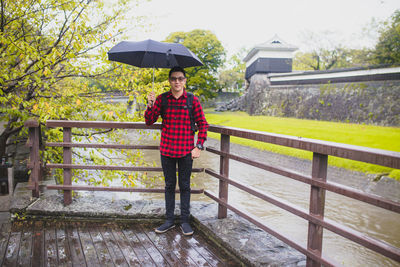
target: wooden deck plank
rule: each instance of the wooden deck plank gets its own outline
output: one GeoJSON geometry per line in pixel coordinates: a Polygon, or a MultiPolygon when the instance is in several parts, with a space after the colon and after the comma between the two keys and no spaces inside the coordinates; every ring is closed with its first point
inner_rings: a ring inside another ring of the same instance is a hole
{"type": "Polygon", "coordinates": [[[45,265],[48,266],[58,266],[58,256],[56,240],[56,231],[54,225],[55,224],[45,224],[44,227],[44,253],[45,265]]]}
{"type": "Polygon", "coordinates": [[[182,239],[180,239],[181,243],[185,244],[185,243],[193,249],[203,257],[206,262],[212,266],[219,266],[221,261],[221,260],[208,250],[201,244],[199,243],[198,238],[198,233],[190,238],[182,239]]]}
{"type": "Polygon", "coordinates": [[[141,264],[141,263],[138,257],[133,249],[130,245],[130,243],[126,238],[122,231],[119,227],[112,229],[112,232],[120,249],[129,265],[130,266],[137,266],[141,264]]]}
{"type": "Polygon", "coordinates": [[[167,244],[166,237],[166,236],[162,234],[157,236],[153,229],[145,228],[141,227],[144,232],[151,242],[152,242],[155,247],[163,256],[168,262],[171,266],[184,266],[182,262],[179,259],[171,248],[170,244],[167,244]]]}
{"type": "MultiPolygon", "coordinates": [[[[162,254],[172,254],[173,256],[173,260],[177,259],[179,261],[179,265],[182,266],[197,266],[197,264],[189,257],[188,252],[184,250],[175,242],[174,241],[172,237],[166,233],[162,234],[157,234],[152,230],[146,232],[146,233],[153,243],[159,250],[162,254]]],[[[169,230],[169,232],[175,231],[176,228],[169,230]]]]}
{"type": "Polygon", "coordinates": [[[117,243],[116,242],[111,230],[110,231],[110,226],[101,226],[100,229],[101,229],[101,233],[110,253],[110,255],[112,259],[115,266],[129,266],[125,259],[125,258],[117,243]]]}
{"type": "Polygon", "coordinates": [[[189,244],[186,239],[194,238],[192,237],[187,237],[183,236],[183,234],[176,229],[175,231],[170,231],[166,234],[170,237],[171,241],[170,241],[173,245],[175,251],[181,255],[181,257],[190,257],[195,264],[199,266],[211,266],[202,255],[189,244]]]}
{"type": "Polygon", "coordinates": [[[197,234],[192,236],[192,238],[186,240],[189,244],[191,246],[203,256],[211,265],[216,266],[241,266],[241,265],[230,257],[225,253],[218,248],[213,245],[210,244],[210,241],[206,241],[208,240],[201,234],[197,234]]]}
{"type": "Polygon", "coordinates": [[[32,245],[33,233],[33,224],[31,223],[26,223],[23,228],[21,234],[21,239],[20,246],[17,263],[17,266],[31,266],[32,245]]]}
{"type": "Polygon", "coordinates": [[[183,240],[185,241],[203,257],[210,265],[215,266],[225,266],[225,260],[224,258],[219,256],[222,252],[223,251],[219,251],[219,253],[213,253],[218,251],[216,250],[210,250],[207,242],[206,241],[202,236],[201,234],[197,234],[192,236],[192,238],[183,240]]]}
{"type": "Polygon", "coordinates": [[[57,244],[58,262],[59,266],[63,266],[67,267],[72,266],[72,256],[71,254],[67,236],[66,235],[65,227],[66,227],[64,223],[57,222],[56,227],[56,240],[57,244]]]}
{"type": "Polygon", "coordinates": [[[89,232],[92,238],[97,254],[99,260],[101,265],[104,266],[115,266],[109,250],[99,228],[98,224],[96,224],[91,227],[90,226],[89,232]]]}
{"type": "MultiPolygon", "coordinates": [[[[133,228],[128,228],[128,229],[124,227],[122,231],[125,236],[130,243],[130,245],[136,253],[136,254],[141,262],[142,266],[154,266],[156,265],[149,253],[147,251],[141,243],[132,229],[133,228]]],[[[135,225],[134,228],[138,228],[135,225]]]]}
{"type": "Polygon", "coordinates": [[[79,238],[80,236],[81,243],[87,266],[92,267],[90,266],[96,267],[100,266],[100,262],[99,262],[95,248],[91,237],[88,230],[88,226],[84,223],[77,223],[79,238]]]}
{"type": "Polygon", "coordinates": [[[138,229],[139,230],[135,233],[138,239],[142,244],[153,260],[157,266],[171,266],[168,262],[163,256],[154,246],[154,245],[145,233],[141,230],[139,225],[137,225],[138,229]]]}
{"type": "Polygon", "coordinates": [[[18,255],[20,244],[21,236],[21,232],[19,231],[12,231],[9,237],[8,244],[4,259],[3,265],[6,266],[15,266],[17,262],[18,255]]]}
{"type": "Polygon", "coordinates": [[[83,254],[83,250],[75,224],[71,223],[67,224],[66,225],[66,229],[65,227],[66,235],[66,236],[68,240],[69,248],[71,255],[71,261],[74,267],[75,266],[86,266],[86,263],[85,258],[83,254]]]}
{"type": "Polygon", "coordinates": [[[83,222],[37,221],[32,221],[3,224],[0,229],[0,266],[110,266],[237,266],[236,262],[230,259],[229,255],[220,252],[217,248],[213,248],[200,233],[190,237],[184,236],[177,227],[164,234],[155,234],[154,229],[154,224],[125,223],[111,222],[105,223],[83,222]]]}
{"type": "Polygon", "coordinates": [[[10,236],[10,232],[9,228],[11,227],[7,227],[7,223],[2,223],[0,226],[0,266],[3,266],[3,262],[5,258],[6,250],[7,250],[8,242],[10,236]]]}
{"type": "Polygon", "coordinates": [[[32,255],[32,266],[44,266],[44,239],[43,222],[41,221],[35,221],[34,226],[33,232],[32,255]]]}

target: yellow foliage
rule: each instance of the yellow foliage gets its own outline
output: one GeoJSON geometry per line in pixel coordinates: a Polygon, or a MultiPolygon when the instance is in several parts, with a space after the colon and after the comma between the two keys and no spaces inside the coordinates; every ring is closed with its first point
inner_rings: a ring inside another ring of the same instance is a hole
{"type": "Polygon", "coordinates": [[[46,67],[43,72],[44,75],[46,76],[50,74],[50,72],[48,68],[46,67]]]}
{"type": "MultiPolygon", "coordinates": [[[[126,113],[126,107],[116,103],[111,107],[110,103],[103,102],[100,95],[106,90],[133,90],[133,84],[119,83],[115,77],[132,77],[129,73],[134,67],[128,66],[121,67],[125,71],[114,76],[113,71],[116,65],[107,60],[106,53],[113,45],[105,40],[98,40],[99,33],[105,33],[109,37],[121,38],[116,33],[123,32],[129,19],[129,27],[135,27],[144,24],[141,20],[136,20],[136,16],[129,13],[132,9],[128,7],[135,1],[99,1],[107,3],[108,9],[103,9],[98,1],[70,1],[36,0],[32,1],[6,1],[2,13],[6,14],[7,20],[0,34],[0,46],[8,48],[1,52],[0,63],[0,105],[4,113],[3,118],[10,119],[12,130],[22,129],[24,122],[30,117],[36,117],[41,124],[51,119],[60,120],[109,120],[132,121],[138,120],[134,114],[126,113]],[[126,20],[124,14],[130,14],[126,20]]],[[[47,147],[43,154],[43,162],[62,163],[62,149],[47,147]]],[[[97,131],[73,129],[74,140],[89,141],[99,140],[89,135],[97,131]]],[[[62,132],[53,129],[43,128],[46,136],[50,142],[62,140],[62,132]]],[[[113,142],[119,142],[118,136],[112,131],[103,135],[113,142]]],[[[88,156],[83,151],[82,162],[99,160],[88,156]]],[[[62,172],[56,172],[57,179],[62,179],[62,172]]],[[[144,103],[140,95],[136,103],[144,103]]],[[[113,178],[105,177],[104,179],[110,180],[113,178]]],[[[145,83],[151,83],[146,79],[145,83]]],[[[78,148],[76,153],[80,155],[78,148]]]]}

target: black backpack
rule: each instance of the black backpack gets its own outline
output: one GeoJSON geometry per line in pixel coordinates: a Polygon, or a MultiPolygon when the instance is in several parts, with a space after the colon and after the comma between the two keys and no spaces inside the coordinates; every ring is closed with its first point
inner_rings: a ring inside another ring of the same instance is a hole
{"type": "MultiPolygon", "coordinates": [[[[191,127],[192,131],[195,132],[197,131],[197,126],[196,128],[193,112],[193,105],[194,97],[193,93],[189,92],[185,92],[187,93],[187,101],[186,106],[174,106],[174,108],[179,108],[188,109],[190,119],[191,127]]],[[[160,112],[163,119],[167,108],[168,104],[168,101],[167,96],[169,92],[163,92],[161,96],[161,110],[160,112]]]]}

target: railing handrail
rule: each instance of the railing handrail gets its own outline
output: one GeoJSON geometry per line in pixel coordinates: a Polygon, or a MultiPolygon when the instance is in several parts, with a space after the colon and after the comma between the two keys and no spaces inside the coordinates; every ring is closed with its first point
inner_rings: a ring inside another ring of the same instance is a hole
{"type": "Polygon", "coordinates": [[[143,122],[126,122],[104,121],[81,121],[61,120],[48,120],[46,123],[46,127],[55,128],[55,127],[84,128],[92,128],[105,129],[109,128],[122,129],[161,129],[162,127],[161,123],[155,123],[152,125],[148,126],[143,122]]]}
{"type": "MultiPolygon", "coordinates": [[[[324,218],[325,196],[325,189],[366,203],[368,203],[395,212],[400,213],[400,204],[386,199],[347,188],[327,181],[327,166],[328,156],[332,156],[385,166],[400,169],[400,153],[391,151],[306,138],[285,135],[216,125],[209,125],[209,131],[221,134],[221,149],[206,148],[208,152],[220,155],[220,174],[206,168],[206,173],[220,180],[218,197],[205,190],[204,194],[218,202],[218,218],[226,218],[228,209],[232,210],[276,237],[294,247],[307,256],[307,266],[318,266],[322,263],[327,266],[334,266],[338,264],[321,256],[322,248],[322,230],[325,228],[360,244],[390,258],[400,262],[400,249],[381,241],[366,237],[358,232],[324,218]],[[250,194],[258,197],[307,220],[309,224],[307,248],[274,231],[246,212],[228,204],[228,185],[234,186],[250,194]],[[229,159],[234,160],[291,178],[311,186],[310,203],[310,209],[309,213],[273,196],[265,194],[251,187],[229,178],[229,159]],[[310,176],[301,174],[294,171],[271,166],[229,153],[230,136],[242,138],[309,151],[313,153],[312,172],[310,176]]],[[[132,188],[128,189],[105,187],[100,189],[90,186],[71,186],[71,169],[111,169],[144,171],[147,167],[95,166],[71,164],[71,148],[78,147],[125,149],[157,149],[158,146],[124,145],[118,144],[94,144],[72,143],[71,138],[71,128],[89,128],[100,129],[104,128],[127,129],[161,129],[162,125],[158,123],[148,126],[143,122],[76,121],[56,120],[50,120],[46,122],[46,127],[63,127],[64,136],[62,142],[44,144],[51,147],[64,147],[64,164],[58,164],[48,163],[47,167],[64,169],[64,178],[68,177],[68,185],[47,186],[51,189],[64,189],[64,203],[71,203],[70,190],[92,190],[141,192],[146,190],[132,188]],[[69,190],[69,196],[65,195],[69,190]]],[[[35,159],[28,164],[31,168],[36,169],[35,175],[38,176],[39,157],[38,148],[41,141],[32,139],[40,139],[39,124],[32,121],[27,121],[25,126],[30,128],[30,136],[31,156],[35,159]]],[[[151,167],[152,171],[160,171],[161,168],[151,167]]],[[[153,192],[161,192],[161,189],[153,189],[153,192]]],[[[204,171],[201,168],[195,171],[204,171]]],[[[202,189],[197,192],[203,193],[202,189]]]]}
{"type": "MultiPolygon", "coordinates": [[[[209,125],[208,131],[237,137],[289,147],[327,155],[379,165],[397,169],[400,169],[400,152],[372,148],[321,140],[273,133],[243,129],[239,128],[215,125],[209,125]]],[[[97,128],[102,129],[106,128],[127,129],[161,129],[162,125],[158,123],[148,126],[143,122],[119,122],[97,121],[78,121],[56,120],[50,120],[46,122],[46,127],[97,128]]]]}
{"type": "Polygon", "coordinates": [[[400,169],[400,152],[385,150],[353,145],[321,140],[273,133],[243,129],[239,128],[214,125],[210,125],[208,131],[262,142],[304,150],[316,153],[328,155],[343,158],[375,164],[397,169],[400,169]]]}
{"type": "Polygon", "coordinates": [[[337,184],[333,182],[327,181],[323,181],[312,179],[312,175],[307,175],[296,172],[289,169],[285,169],[271,166],[263,163],[251,160],[247,158],[227,153],[222,152],[212,148],[207,148],[206,150],[212,153],[226,157],[248,165],[281,175],[306,184],[316,186],[341,195],[357,200],[379,207],[385,209],[398,213],[400,213],[400,203],[396,202],[374,195],[363,192],[343,185],[337,184]]]}

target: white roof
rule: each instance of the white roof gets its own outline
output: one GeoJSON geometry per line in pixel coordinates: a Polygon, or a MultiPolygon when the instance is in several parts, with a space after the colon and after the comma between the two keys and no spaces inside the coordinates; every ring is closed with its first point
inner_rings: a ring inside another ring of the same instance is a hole
{"type": "Polygon", "coordinates": [[[278,35],[276,35],[264,43],[255,46],[248,54],[248,55],[242,60],[246,62],[248,61],[259,51],[275,51],[292,52],[298,49],[299,48],[282,40],[278,35]]]}

